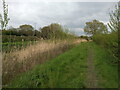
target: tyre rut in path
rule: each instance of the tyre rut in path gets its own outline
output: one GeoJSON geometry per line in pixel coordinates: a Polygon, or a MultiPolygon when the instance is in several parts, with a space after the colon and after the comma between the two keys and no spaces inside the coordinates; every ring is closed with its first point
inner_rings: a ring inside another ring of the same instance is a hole
{"type": "Polygon", "coordinates": [[[97,79],[95,70],[94,61],[93,62],[94,58],[94,51],[90,46],[88,49],[87,65],[88,67],[86,77],[86,87],[89,88],[98,88],[98,79],[97,79]]]}

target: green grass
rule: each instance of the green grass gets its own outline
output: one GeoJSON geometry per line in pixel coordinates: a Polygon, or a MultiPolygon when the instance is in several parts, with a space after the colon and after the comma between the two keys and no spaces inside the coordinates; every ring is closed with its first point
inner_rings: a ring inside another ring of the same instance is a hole
{"type": "Polygon", "coordinates": [[[24,48],[30,45],[31,44],[37,43],[34,41],[27,41],[21,42],[23,41],[19,42],[8,42],[2,43],[2,51],[4,52],[8,52],[13,51],[17,49],[20,50],[22,48],[24,48]]]}
{"type": "Polygon", "coordinates": [[[91,45],[94,47],[95,54],[95,58],[94,59],[96,69],[98,78],[99,78],[99,85],[104,88],[118,88],[118,66],[111,63],[111,61],[115,60],[115,58],[114,58],[108,53],[107,49],[103,49],[103,48],[96,45],[92,43],[91,45]]]}
{"type": "Polygon", "coordinates": [[[32,69],[32,70],[19,75],[7,86],[10,88],[31,88],[29,87],[36,88],[83,88],[87,87],[85,82],[86,80],[86,73],[88,66],[87,68],[87,63],[88,49],[91,48],[93,49],[95,53],[94,58],[95,69],[96,69],[99,86],[105,88],[117,88],[118,86],[118,82],[117,84],[118,79],[117,75],[117,66],[112,65],[108,63],[109,61],[109,59],[114,59],[109,56],[107,51],[102,48],[98,46],[94,43],[92,42],[88,42],[90,43],[82,43],[78,45],[70,50],[60,55],[52,60],[48,61],[45,63],[41,65],[38,65],[32,69]]]}
{"type": "Polygon", "coordinates": [[[36,87],[34,88],[38,87],[57,88],[57,87],[62,88],[62,87],[71,88],[71,87],[78,88],[86,87],[84,85],[85,73],[87,66],[86,66],[87,48],[83,46],[86,46],[86,44],[84,43],[79,45],[74,48],[52,60],[47,62],[44,64],[36,66],[33,70],[27,72],[22,74],[17,77],[16,78],[9,86],[10,87],[36,87]]]}

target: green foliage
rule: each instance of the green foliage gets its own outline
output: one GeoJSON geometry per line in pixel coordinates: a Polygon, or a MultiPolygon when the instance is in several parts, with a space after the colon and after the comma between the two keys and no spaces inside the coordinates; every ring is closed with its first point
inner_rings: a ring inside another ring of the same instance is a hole
{"type": "Polygon", "coordinates": [[[76,37],[74,35],[70,34],[69,35],[66,31],[65,33],[65,29],[60,25],[56,23],[54,23],[48,26],[43,27],[41,30],[41,34],[44,39],[63,39],[71,37],[76,37]]]}
{"type": "Polygon", "coordinates": [[[112,32],[114,33],[106,34],[97,34],[93,36],[93,40],[98,44],[105,48],[109,51],[110,55],[112,55],[115,59],[116,57],[116,60],[111,62],[116,63],[118,62],[118,33],[116,32],[112,32]]]}
{"type": "Polygon", "coordinates": [[[8,87],[17,88],[31,88],[29,87],[36,88],[83,88],[85,87],[84,83],[85,79],[85,72],[87,68],[86,62],[87,54],[87,44],[85,43],[83,43],[68,51],[54,59],[49,61],[44,64],[38,65],[33,69],[32,70],[27,72],[20,75],[12,82],[11,83],[8,87]]]}
{"type": "Polygon", "coordinates": [[[8,42],[16,42],[27,41],[31,41],[36,40],[36,41],[40,39],[35,36],[22,36],[10,35],[12,36],[8,35],[2,35],[2,41],[3,43],[8,42]]]}
{"type": "Polygon", "coordinates": [[[95,65],[97,76],[99,79],[99,83],[98,83],[101,88],[118,88],[118,80],[119,82],[118,75],[118,65],[113,65],[113,63],[108,62],[111,61],[115,61],[115,58],[110,55],[107,50],[101,47],[100,47],[97,45],[93,43],[91,43],[91,45],[94,49],[95,53],[95,58],[94,59],[95,65]]]}
{"type": "Polygon", "coordinates": [[[27,47],[28,46],[29,46],[36,43],[35,41],[23,41],[25,42],[22,41],[20,42],[10,42],[2,43],[2,52],[9,53],[13,51],[19,50],[27,47]]]}
{"type": "Polygon", "coordinates": [[[87,45],[89,45],[92,50],[93,48],[94,54],[94,62],[95,68],[97,75],[98,79],[97,77],[98,81],[98,87],[101,88],[118,88],[118,80],[119,82],[118,75],[118,64],[113,65],[113,63],[109,63],[111,62],[109,61],[114,62],[116,61],[116,58],[115,58],[109,53],[107,48],[103,48],[101,47],[97,44],[93,42],[91,42],[87,45]]]}
{"type": "Polygon", "coordinates": [[[2,51],[4,52],[8,52],[13,51],[18,49],[22,49],[20,48],[28,46],[31,44],[33,43],[31,42],[33,42],[41,40],[37,37],[35,36],[23,36],[9,35],[3,35],[1,36],[2,38],[2,51]]]}
{"type": "Polygon", "coordinates": [[[25,25],[27,24],[23,25],[22,25],[18,28],[11,28],[7,30],[2,30],[3,40],[3,42],[8,42],[12,41],[10,42],[15,42],[16,39],[16,43],[17,42],[21,41],[22,37],[21,39],[22,36],[25,41],[27,40],[25,39],[31,38],[28,40],[36,40],[36,38],[39,39],[43,38],[44,39],[64,39],[71,38],[75,38],[75,35],[70,34],[65,32],[61,25],[57,24],[52,24],[48,26],[43,27],[43,28],[38,31],[39,30],[34,30],[34,28],[30,25],[25,25]],[[9,39],[8,37],[9,35],[9,39]]]}
{"type": "Polygon", "coordinates": [[[22,25],[18,28],[21,29],[19,31],[20,35],[27,36],[34,36],[35,35],[35,31],[32,31],[35,29],[30,25],[28,25],[24,24],[26,25],[22,25]]]}
{"type": "Polygon", "coordinates": [[[112,32],[114,32],[119,31],[120,27],[120,0],[116,6],[115,5],[115,10],[110,13],[110,23],[109,21],[108,25],[110,28],[112,32]]]}
{"type": "Polygon", "coordinates": [[[25,25],[27,24],[23,25],[22,24],[19,28],[22,30],[26,30],[24,31],[30,30],[34,30],[34,28],[30,25],[25,25]]]}
{"type": "Polygon", "coordinates": [[[14,29],[10,29],[8,30],[2,30],[2,35],[10,35],[23,36],[36,36],[40,38],[41,36],[41,32],[37,30],[32,31],[34,30],[20,30],[14,29]]]}
{"type": "Polygon", "coordinates": [[[50,36],[52,32],[51,32],[49,27],[47,26],[46,26],[41,29],[42,37],[45,39],[50,39],[50,36]]]}
{"type": "Polygon", "coordinates": [[[118,81],[117,66],[115,66],[108,64],[108,59],[110,60],[115,59],[111,57],[107,51],[99,46],[92,42],[87,42],[89,43],[82,43],[74,48],[64,53],[57,57],[52,60],[46,62],[46,63],[39,65],[36,66],[31,70],[27,72],[23,73],[19,75],[9,84],[8,83],[8,88],[85,88],[87,87],[85,83],[86,81],[87,65],[87,58],[88,50],[92,48],[95,53],[94,61],[95,69],[97,74],[98,80],[98,86],[100,86],[102,88],[117,88],[118,86],[118,81]]]}
{"type": "Polygon", "coordinates": [[[86,34],[94,35],[100,33],[108,33],[107,26],[106,26],[101,22],[97,21],[99,20],[94,20],[91,22],[86,22],[86,26],[84,28],[84,32],[86,32],[86,34]]]}
{"type": "Polygon", "coordinates": [[[2,0],[3,2],[3,18],[1,14],[0,13],[0,17],[1,29],[4,30],[6,29],[8,22],[10,19],[8,17],[8,6],[5,1],[6,0],[2,0]]]}
{"type": "Polygon", "coordinates": [[[111,61],[114,63],[118,63],[119,61],[118,57],[120,52],[119,50],[118,52],[118,42],[120,42],[120,39],[118,39],[118,34],[120,27],[119,23],[120,24],[119,18],[120,20],[120,5],[119,7],[120,2],[119,1],[114,12],[113,10],[110,14],[110,23],[107,25],[110,27],[111,31],[109,34],[97,34],[93,36],[93,40],[98,44],[102,46],[108,50],[110,55],[112,55],[116,60],[111,61]]]}

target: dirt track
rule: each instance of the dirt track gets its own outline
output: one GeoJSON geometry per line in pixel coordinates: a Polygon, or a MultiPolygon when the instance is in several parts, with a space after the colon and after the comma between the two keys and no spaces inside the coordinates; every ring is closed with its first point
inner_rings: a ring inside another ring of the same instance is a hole
{"type": "Polygon", "coordinates": [[[94,61],[93,62],[94,58],[94,50],[89,47],[88,53],[87,64],[88,67],[86,76],[87,76],[86,84],[87,88],[98,88],[98,79],[97,79],[95,70],[94,61]]]}

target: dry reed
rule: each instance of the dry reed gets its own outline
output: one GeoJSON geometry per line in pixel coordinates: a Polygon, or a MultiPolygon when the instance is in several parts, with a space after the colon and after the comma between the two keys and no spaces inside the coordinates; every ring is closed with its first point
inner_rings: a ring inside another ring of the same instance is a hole
{"type": "Polygon", "coordinates": [[[38,64],[40,64],[55,57],[64,52],[70,48],[74,45],[80,43],[80,42],[84,42],[87,40],[84,40],[76,39],[71,41],[67,40],[61,41],[58,40],[57,42],[55,41],[41,41],[34,45],[31,45],[23,49],[18,51],[17,49],[15,52],[5,53],[2,54],[3,58],[2,59],[3,68],[2,77],[3,85],[7,84],[10,80],[11,80],[17,75],[21,73],[31,69],[34,66],[38,64]]]}

